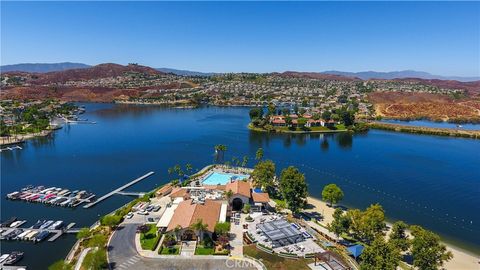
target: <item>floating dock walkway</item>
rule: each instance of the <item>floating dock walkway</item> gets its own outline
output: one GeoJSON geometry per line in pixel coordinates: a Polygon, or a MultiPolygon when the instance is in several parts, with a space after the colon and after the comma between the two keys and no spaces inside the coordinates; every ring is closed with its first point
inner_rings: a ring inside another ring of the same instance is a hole
{"type": "Polygon", "coordinates": [[[121,191],[126,188],[131,186],[137,183],[154,174],[154,172],[152,171],[140,177],[135,179],[128,183],[110,192],[99,198],[95,201],[87,204],[82,207],[86,209],[89,208],[104,200],[121,191]]]}

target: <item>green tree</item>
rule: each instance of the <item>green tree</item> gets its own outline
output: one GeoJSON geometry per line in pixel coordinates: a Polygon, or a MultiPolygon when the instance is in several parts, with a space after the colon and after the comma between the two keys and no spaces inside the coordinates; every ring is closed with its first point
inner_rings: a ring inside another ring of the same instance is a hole
{"type": "Polygon", "coordinates": [[[251,207],[251,205],[249,203],[245,203],[247,204],[244,204],[242,211],[247,214],[250,213],[251,207]]]}
{"type": "Polygon", "coordinates": [[[406,228],[407,230],[408,226],[405,222],[401,221],[396,221],[392,226],[392,231],[390,234],[389,238],[389,242],[390,242],[401,251],[406,251],[410,248],[410,243],[406,233],[406,228]]]}
{"type": "Polygon", "coordinates": [[[363,213],[361,227],[362,238],[366,240],[367,242],[371,242],[377,235],[382,234],[385,229],[386,229],[385,216],[383,208],[380,204],[373,204],[366,209],[363,213]]]}
{"type": "Polygon", "coordinates": [[[186,164],[186,169],[187,173],[191,174],[190,173],[192,172],[193,168],[193,166],[189,163],[186,164]]]}
{"type": "Polygon", "coordinates": [[[76,235],[76,237],[78,240],[86,238],[90,236],[91,234],[90,228],[86,227],[83,228],[82,227],[76,235]]]}
{"type": "Polygon", "coordinates": [[[48,267],[48,270],[70,270],[74,268],[69,264],[67,263],[63,260],[59,260],[57,261],[48,267]]]}
{"type": "Polygon", "coordinates": [[[10,130],[8,126],[7,126],[3,120],[0,120],[0,136],[5,137],[5,136],[9,136],[10,134],[10,130]]]}
{"type": "Polygon", "coordinates": [[[366,247],[360,257],[361,258],[360,269],[363,270],[396,270],[401,260],[401,256],[399,250],[394,246],[386,242],[383,236],[377,236],[374,241],[370,245],[366,247]]]}
{"type": "Polygon", "coordinates": [[[336,208],[333,214],[333,221],[328,225],[328,229],[332,232],[339,236],[343,233],[348,233],[350,225],[350,221],[346,216],[341,208],[336,208]]]}
{"type": "Polygon", "coordinates": [[[227,200],[230,200],[233,195],[233,192],[230,188],[229,190],[224,192],[225,196],[226,196],[227,200]]]}
{"type": "Polygon", "coordinates": [[[415,226],[409,226],[413,237],[412,244],[411,253],[413,257],[413,266],[419,269],[426,270],[436,270],[443,266],[445,262],[450,260],[453,256],[451,252],[447,250],[445,245],[440,242],[440,237],[436,234],[419,226],[413,225],[415,226]]]}
{"type": "Polygon", "coordinates": [[[207,228],[207,224],[203,223],[203,220],[201,219],[197,219],[191,226],[191,228],[197,232],[197,235],[200,241],[200,243],[203,239],[203,233],[207,228]]]}
{"type": "Polygon", "coordinates": [[[121,216],[113,215],[107,215],[100,219],[100,221],[101,225],[106,226],[108,226],[112,228],[116,227],[116,226],[121,222],[122,218],[121,216]]]}
{"type": "Polygon", "coordinates": [[[177,225],[174,229],[175,240],[178,241],[179,241],[180,237],[179,238],[179,234],[182,228],[180,225],[177,225]]]}
{"type": "Polygon", "coordinates": [[[335,184],[329,184],[325,186],[322,191],[322,199],[325,201],[329,202],[331,206],[336,203],[343,199],[344,195],[343,191],[335,184]]]}
{"type": "Polygon", "coordinates": [[[324,112],[323,110],[321,117],[325,120],[327,121],[331,119],[332,114],[331,111],[327,110],[325,110],[324,112]]]}
{"type": "Polygon", "coordinates": [[[307,190],[307,185],[305,181],[305,177],[295,166],[291,166],[283,170],[282,169],[280,180],[280,188],[281,192],[287,203],[288,208],[294,213],[297,213],[306,206],[307,190]]]}
{"type": "Polygon", "coordinates": [[[298,127],[301,129],[305,129],[306,127],[305,128],[307,121],[307,119],[302,117],[300,118],[298,118],[297,123],[298,127]]]}
{"type": "Polygon", "coordinates": [[[248,158],[249,160],[248,156],[243,156],[241,167],[242,165],[242,167],[246,167],[248,163],[248,158]]]}
{"type": "Polygon", "coordinates": [[[263,161],[259,161],[255,166],[253,171],[251,175],[253,179],[253,182],[255,186],[260,187],[265,190],[268,190],[273,187],[273,182],[275,175],[275,164],[270,160],[267,160],[263,161]]]}
{"type": "Polygon", "coordinates": [[[258,148],[258,151],[257,149],[255,158],[258,162],[259,161],[263,158],[264,154],[263,148],[258,148]]]}
{"type": "Polygon", "coordinates": [[[229,233],[230,232],[231,224],[228,222],[220,222],[215,225],[214,232],[218,235],[225,235],[229,233]]]}
{"type": "Polygon", "coordinates": [[[261,118],[263,116],[263,112],[262,108],[258,107],[254,108],[252,108],[249,112],[250,119],[253,121],[253,120],[261,118]]]}
{"type": "Polygon", "coordinates": [[[352,126],[355,122],[355,112],[344,107],[337,111],[337,113],[339,116],[341,120],[345,125],[346,126],[352,126]]]}
{"type": "Polygon", "coordinates": [[[276,108],[275,104],[271,103],[269,103],[268,108],[268,115],[271,116],[269,115],[274,115],[276,110],[276,108]]]}

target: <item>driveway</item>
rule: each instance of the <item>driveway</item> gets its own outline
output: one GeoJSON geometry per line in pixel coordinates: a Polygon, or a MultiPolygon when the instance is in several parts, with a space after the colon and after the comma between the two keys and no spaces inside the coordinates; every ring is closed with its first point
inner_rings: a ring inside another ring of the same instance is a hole
{"type": "Polygon", "coordinates": [[[131,222],[122,224],[112,236],[109,243],[108,250],[108,257],[110,264],[110,269],[132,270],[155,269],[172,269],[199,270],[203,269],[208,270],[239,269],[256,269],[253,265],[248,262],[230,259],[201,257],[192,257],[186,258],[178,256],[172,256],[172,258],[146,258],[139,255],[136,250],[135,245],[135,239],[136,227],[142,223],[131,222]]]}

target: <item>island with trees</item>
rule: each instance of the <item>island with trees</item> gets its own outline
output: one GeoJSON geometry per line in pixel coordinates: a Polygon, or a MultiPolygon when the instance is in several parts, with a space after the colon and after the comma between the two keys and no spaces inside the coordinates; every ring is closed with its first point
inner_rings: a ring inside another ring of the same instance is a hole
{"type": "Polygon", "coordinates": [[[255,107],[249,110],[249,116],[251,121],[248,126],[252,130],[266,132],[293,133],[322,133],[355,131],[366,130],[366,125],[355,122],[355,106],[351,104],[350,105],[333,108],[321,109],[317,107],[306,106],[299,107],[295,105],[293,108],[289,107],[278,107],[273,103],[269,103],[265,111],[263,107],[255,107]]]}

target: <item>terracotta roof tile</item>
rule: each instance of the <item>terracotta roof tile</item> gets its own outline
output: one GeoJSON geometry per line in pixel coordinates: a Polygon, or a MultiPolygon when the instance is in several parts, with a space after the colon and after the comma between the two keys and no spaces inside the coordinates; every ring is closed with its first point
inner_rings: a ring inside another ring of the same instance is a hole
{"type": "Polygon", "coordinates": [[[207,230],[213,233],[214,228],[217,223],[219,219],[221,208],[221,202],[216,201],[212,200],[206,200],[204,204],[192,203],[192,200],[187,200],[182,202],[181,202],[175,210],[174,214],[167,228],[167,231],[173,230],[178,225],[183,228],[187,228],[200,219],[207,225],[207,230]]]}
{"type": "Polygon", "coordinates": [[[252,192],[252,198],[254,202],[267,203],[271,200],[270,199],[268,193],[258,192],[252,192]]]}
{"type": "Polygon", "coordinates": [[[241,180],[238,180],[233,182],[227,183],[226,188],[227,191],[230,190],[232,191],[234,195],[237,194],[239,194],[249,198],[251,197],[251,186],[249,182],[241,180]]]}

